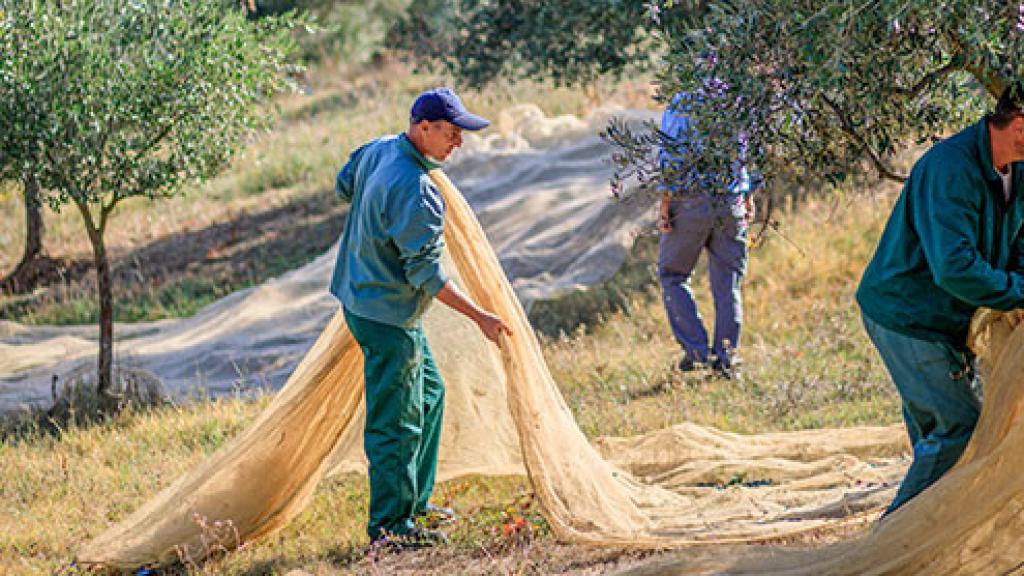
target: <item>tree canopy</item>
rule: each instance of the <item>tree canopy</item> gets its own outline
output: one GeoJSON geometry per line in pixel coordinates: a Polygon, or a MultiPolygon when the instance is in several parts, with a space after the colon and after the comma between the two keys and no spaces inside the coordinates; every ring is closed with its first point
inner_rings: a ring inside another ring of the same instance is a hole
{"type": "MultiPolygon", "coordinates": [[[[552,2],[517,0],[463,0],[453,9],[455,30],[447,44],[434,41],[433,55],[467,82],[478,84],[500,75],[548,78],[578,84],[600,74],[620,74],[652,62],[660,100],[667,103],[678,92],[687,92],[686,110],[705,145],[680,151],[689,159],[679,169],[726,174],[725,166],[735,161],[738,139],[748,140],[747,161],[770,177],[781,166],[838,180],[862,171],[866,160],[881,177],[900,180],[905,176],[891,164],[896,154],[908,144],[928,142],[976,120],[1003,89],[1022,77],[1024,70],[1024,4],[995,0],[929,0],[849,2],[845,0],[782,0],[708,1],[662,0],[627,2],[612,0],[559,0],[552,2]],[[570,15],[566,24],[540,17],[548,14],[570,15]],[[581,15],[607,13],[605,17],[586,20],[581,15]]],[[[640,132],[613,121],[607,136],[618,145],[619,178],[637,176],[649,183],[679,175],[661,170],[652,156],[655,148],[672,145],[652,126],[640,132]]]]}
{"type": "Polygon", "coordinates": [[[110,383],[112,328],[111,280],[104,235],[115,208],[125,199],[142,197],[154,200],[185,192],[187,186],[220,170],[253,132],[266,125],[266,111],[261,103],[285,85],[288,54],[294,49],[289,22],[271,18],[249,23],[242,11],[199,0],[156,0],[138,3],[114,0],[0,0],[0,145],[0,153],[11,171],[32,174],[40,185],[40,199],[57,211],[70,204],[79,212],[94,252],[100,301],[100,390],[110,383]]]}
{"type": "Polygon", "coordinates": [[[401,47],[438,61],[468,84],[479,87],[499,77],[520,78],[549,78],[562,85],[589,83],[604,75],[618,76],[631,67],[643,67],[651,58],[653,38],[646,25],[650,8],[644,3],[613,0],[558,0],[549,2],[532,0],[462,0],[451,2],[429,1],[412,5],[406,17],[395,29],[396,43],[401,47]]]}

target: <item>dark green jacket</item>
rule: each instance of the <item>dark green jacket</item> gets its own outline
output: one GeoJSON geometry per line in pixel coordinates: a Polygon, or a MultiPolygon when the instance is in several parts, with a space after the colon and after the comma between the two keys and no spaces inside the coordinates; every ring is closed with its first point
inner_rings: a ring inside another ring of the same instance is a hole
{"type": "Polygon", "coordinates": [[[1024,216],[1024,163],[1013,164],[1013,192],[1008,203],[1005,199],[1001,180],[993,166],[987,120],[982,120],[932,147],[914,166],[889,219],[874,256],[864,274],[856,295],[863,314],[890,330],[924,340],[949,342],[963,347],[971,317],[980,306],[1004,311],[1024,307],[1024,280],[1020,231],[1024,216]]]}

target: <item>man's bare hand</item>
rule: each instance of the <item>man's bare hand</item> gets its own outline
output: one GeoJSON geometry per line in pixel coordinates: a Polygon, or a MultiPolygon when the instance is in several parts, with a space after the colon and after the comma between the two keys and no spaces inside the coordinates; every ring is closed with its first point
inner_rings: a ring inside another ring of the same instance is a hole
{"type": "Polygon", "coordinates": [[[437,294],[438,300],[475,322],[487,338],[498,345],[501,332],[511,336],[512,331],[499,317],[484,310],[467,298],[453,282],[447,281],[437,294]]]}
{"type": "Polygon", "coordinates": [[[754,222],[756,214],[756,206],[752,196],[749,196],[744,199],[745,205],[745,219],[748,225],[752,224],[754,222]]]}
{"type": "Polygon", "coordinates": [[[664,194],[661,199],[658,210],[658,216],[657,226],[660,233],[667,234],[673,232],[672,215],[672,207],[670,194],[664,194]]]}
{"type": "Polygon", "coordinates": [[[501,318],[488,312],[481,312],[476,322],[479,328],[488,339],[498,345],[500,335],[504,333],[509,336],[512,336],[512,331],[504,322],[501,318]]]}

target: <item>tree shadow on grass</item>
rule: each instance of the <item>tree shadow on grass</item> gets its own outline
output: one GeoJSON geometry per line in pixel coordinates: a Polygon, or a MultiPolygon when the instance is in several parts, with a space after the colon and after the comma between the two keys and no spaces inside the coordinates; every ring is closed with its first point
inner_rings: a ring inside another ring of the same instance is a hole
{"type": "Polygon", "coordinates": [[[322,552],[311,557],[294,559],[288,559],[278,558],[255,561],[242,572],[242,576],[269,576],[275,574],[287,574],[294,570],[300,570],[304,572],[313,573],[310,567],[317,564],[327,563],[336,568],[343,569],[350,569],[366,557],[366,549],[345,545],[339,545],[327,549],[322,552]]]}
{"type": "MultiPolygon", "coordinates": [[[[241,212],[230,220],[194,230],[186,230],[155,241],[112,258],[116,321],[139,321],[190,315],[203,306],[238,289],[256,285],[307,263],[330,249],[343,229],[347,208],[328,192],[320,192],[257,212],[241,212]]],[[[99,317],[95,301],[93,265],[84,259],[67,265],[65,273],[44,289],[28,295],[0,299],[0,317],[35,323],[92,323],[99,317]]]]}

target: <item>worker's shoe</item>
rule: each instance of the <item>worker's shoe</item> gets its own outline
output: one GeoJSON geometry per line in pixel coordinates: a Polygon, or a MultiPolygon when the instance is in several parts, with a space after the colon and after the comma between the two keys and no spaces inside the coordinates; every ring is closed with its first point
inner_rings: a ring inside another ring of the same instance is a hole
{"type": "Polygon", "coordinates": [[[429,528],[435,528],[439,526],[451,524],[458,518],[453,509],[447,507],[443,507],[427,504],[424,510],[415,515],[414,520],[419,523],[429,528]]]}
{"type": "Polygon", "coordinates": [[[729,380],[739,380],[741,376],[740,367],[740,363],[738,359],[734,359],[731,361],[724,361],[719,358],[715,358],[712,362],[710,367],[715,374],[721,378],[729,380]]]}
{"type": "Polygon", "coordinates": [[[400,534],[382,533],[370,542],[370,552],[384,550],[392,552],[398,552],[423,549],[448,543],[448,537],[441,531],[422,528],[418,526],[408,533],[400,534]]]}
{"type": "Polygon", "coordinates": [[[685,355],[678,363],[676,366],[676,370],[680,372],[686,373],[698,371],[705,367],[704,363],[695,360],[685,355]]]}

